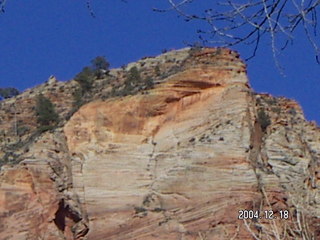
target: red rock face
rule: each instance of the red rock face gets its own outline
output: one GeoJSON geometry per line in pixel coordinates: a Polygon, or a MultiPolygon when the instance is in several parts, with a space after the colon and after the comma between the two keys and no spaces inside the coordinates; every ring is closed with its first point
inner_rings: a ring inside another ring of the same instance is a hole
{"type": "Polygon", "coordinates": [[[58,206],[58,194],[55,185],[41,169],[35,169],[21,168],[19,169],[9,169],[1,176],[0,185],[0,194],[1,198],[0,203],[0,209],[1,235],[0,239],[32,239],[32,237],[41,236],[46,238],[44,239],[63,239],[53,236],[50,230],[55,229],[54,219],[58,206]]]}
{"type": "MultiPolygon", "coordinates": [[[[243,64],[237,59],[229,65],[202,64],[203,59],[197,55],[196,65],[174,75],[145,95],[140,95],[106,101],[93,102],[83,107],[74,115],[65,128],[69,150],[79,158],[74,160],[73,177],[75,188],[85,204],[90,224],[89,239],[197,239],[201,236],[208,239],[231,239],[233,235],[241,239],[251,238],[241,221],[237,220],[239,209],[252,209],[252,200],[260,201],[261,196],[257,191],[256,176],[250,164],[246,150],[249,146],[254,113],[251,105],[246,76],[242,71],[243,64]]],[[[205,51],[202,55],[210,62],[210,58],[205,51]]]]}
{"type": "MultiPolygon", "coordinates": [[[[183,240],[210,239],[301,239],[302,235],[315,239],[320,237],[318,216],[320,216],[319,185],[320,131],[316,126],[305,121],[301,110],[295,102],[281,98],[277,99],[265,94],[254,94],[248,85],[245,68],[238,55],[230,50],[213,48],[190,52],[186,50],[169,54],[183,62],[178,71],[166,78],[158,81],[154,89],[132,96],[93,101],[81,107],[62,129],[41,136],[24,156],[26,160],[19,166],[3,170],[0,182],[0,240],[45,239],[131,240],[136,239],[154,240],[162,239],[183,240]],[[257,219],[239,219],[239,210],[266,211],[272,210],[277,219],[270,220],[264,215],[257,219]],[[279,219],[284,210],[288,210],[289,219],[279,219]]],[[[169,56],[165,55],[156,60],[160,62],[169,56]]],[[[154,64],[149,60],[144,64],[154,64]]]]}
{"type": "Polygon", "coordinates": [[[68,155],[64,138],[58,130],[54,133],[46,133],[36,139],[29,147],[29,151],[23,155],[24,160],[19,165],[10,167],[9,166],[3,167],[0,176],[0,239],[25,240],[41,239],[56,240],[66,240],[81,239],[87,232],[86,222],[81,213],[76,196],[72,192],[68,167],[68,155]]]}

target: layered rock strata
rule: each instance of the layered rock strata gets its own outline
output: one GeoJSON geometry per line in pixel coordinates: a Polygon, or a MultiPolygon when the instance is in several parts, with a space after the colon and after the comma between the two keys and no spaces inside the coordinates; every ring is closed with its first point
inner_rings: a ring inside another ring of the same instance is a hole
{"type": "MultiPolygon", "coordinates": [[[[111,100],[93,102],[81,108],[66,125],[65,130],[69,149],[74,156],[73,165],[73,181],[75,190],[86,207],[90,225],[88,239],[197,239],[201,236],[207,239],[251,239],[257,227],[246,227],[242,220],[237,219],[241,209],[259,209],[261,204],[266,206],[259,210],[268,209],[267,202],[278,207],[274,211],[290,210],[287,201],[289,192],[284,191],[288,183],[293,185],[290,197],[301,200],[302,192],[296,192],[303,184],[311,163],[314,176],[319,160],[308,157],[292,160],[297,163],[294,175],[290,170],[294,168],[290,162],[281,160],[285,157],[290,159],[295,151],[294,146],[283,146],[277,149],[277,144],[283,144],[281,131],[283,124],[268,126],[268,132],[263,132],[257,115],[256,98],[249,87],[244,66],[235,53],[222,49],[206,49],[195,53],[193,57],[185,60],[185,68],[168,78],[146,94],[111,100]]],[[[305,191],[312,196],[313,201],[319,201],[319,192],[318,187],[314,192],[305,187],[305,191]]],[[[313,209],[313,216],[319,216],[319,202],[313,209]]],[[[301,112],[295,104],[290,107],[296,110],[301,116],[301,112]]],[[[313,144],[314,149],[319,155],[319,149],[313,144]]],[[[303,148],[297,138],[295,143],[303,148]]],[[[294,131],[291,135],[300,135],[294,131]]],[[[282,228],[281,221],[278,228],[282,228]]]]}
{"type": "MultiPolygon", "coordinates": [[[[135,95],[93,101],[81,107],[62,128],[46,133],[37,138],[23,155],[23,160],[19,166],[2,168],[0,179],[0,239],[86,239],[90,240],[113,239],[186,239],[320,239],[320,180],[320,131],[316,124],[306,122],[301,109],[295,102],[284,98],[275,98],[266,94],[254,94],[248,83],[245,66],[236,53],[227,49],[205,48],[172,52],[160,57],[129,65],[145,68],[146,75],[151,74],[152,68],[162,61],[164,66],[170,67],[169,76],[158,78],[154,88],[135,95]],[[271,211],[279,218],[271,220],[262,215],[261,219],[239,219],[239,210],[271,211]],[[284,211],[288,211],[288,219],[280,219],[284,211]]],[[[114,76],[121,75],[121,71],[113,71],[114,76]]]]}

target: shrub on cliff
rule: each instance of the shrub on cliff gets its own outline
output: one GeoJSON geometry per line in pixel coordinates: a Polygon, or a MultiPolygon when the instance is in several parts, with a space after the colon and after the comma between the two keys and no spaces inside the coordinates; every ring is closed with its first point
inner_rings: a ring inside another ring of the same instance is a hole
{"type": "Polygon", "coordinates": [[[92,89],[94,80],[102,78],[104,75],[108,73],[110,64],[109,63],[104,56],[98,56],[91,61],[91,66],[87,66],[83,68],[81,72],[76,75],[74,79],[76,81],[79,83],[82,91],[82,94],[84,94],[92,89]]]}
{"type": "Polygon", "coordinates": [[[139,83],[141,80],[141,78],[139,70],[138,71],[137,67],[133,66],[135,67],[130,68],[129,73],[127,77],[126,82],[136,84],[134,83],[139,83]]]}
{"type": "Polygon", "coordinates": [[[265,132],[267,128],[271,123],[269,115],[262,109],[261,108],[258,112],[258,121],[260,125],[262,130],[265,132]]]}
{"type": "Polygon", "coordinates": [[[149,76],[150,77],[148,77],[145,79],[146,89],[149,89],[153,88],[154,84],[154,82],[153,78],[149,76]]]}
{"type": "Polygon", "coordinates": [[[133,94],[138,91],[137,90],[136,88],[141,82],[142,78],[141,78],[139,70],[135,66],[131,68],[130,69],[125,81],[125,85],[123,89],[120,94],[122,96],[126,96],[132,94],[133,94]]]}
{"type": "Polygon", "coordinates": [[[76,88],[72,95],[73,96],[73,100],[72,104],[73,106],[69,113],[67,114],[66,119],[69,120],[74,113],[86,102],[84,96],[83,98],[83,93],[81,88],[76,88]]]}
{"type": "Polygon", "coordinates": [[[2,98],[7,99],[18,95],[19,94],[21,93],[15,88],[10,87],[8,88],[0,88],[0,98],[2,98]]]}
{"type": "Polygon", "coordinates": [[[162,75],[161,74],[160,68],[159,65],[156,65],[155,69],[154,72],[155,70],[155,75],[158,76],[162,75]]]}
{"type": "Polygon", "coordinates": [[[50,129],[56,125],[58,123],[59,119],[59,115],[56,113],[55,108],[51,101],[47,98],[41,94],[37,96],[36,105],[36,111],[37,121],[42,132],[50,129]]]}
{"type": "Polygon", "coordinates": [[[73,94],[73,107],[77,108],[81,107],[84,103],[83,94],[81,90],[82,89],[77,88],[73,93],[72,96],[73,94]]]}
{"type": "Polygon", "coordinates": [[[109,63],[104,56],[97,56],[96,58],[91,61],[92,66],[91,67],[92,70],[94,74],[97,78],[98,79],[102,78],[104,75],[108,73],[110,64],[109,63]]]}
{"type": "Polygon", "coordinates": [[[84,67],[81,72],[76,75],[74,79],[74,80],[78,82],[81,88],[83,94],[84,93],[90,91],[92,87],[94,78],[94,74],[93,70],[89,67],[84,67]]]}

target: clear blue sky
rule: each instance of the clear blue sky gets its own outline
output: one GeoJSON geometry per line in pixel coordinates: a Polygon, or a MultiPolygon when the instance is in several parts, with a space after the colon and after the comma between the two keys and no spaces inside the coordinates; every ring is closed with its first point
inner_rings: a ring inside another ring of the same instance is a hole
{"type": "MultiPolygon", "coordinates": [[[[60,80],[69,80],[94,58],[99,55],[105,55],[113,67],[118,67],[146,56],[159,55],[163,49],[177,49],[185,47],[185,42],[192,42],[197,40],[196,31],[198,23],[186,23],[174,13],[156,13],[152,11],[153,7],[166,7],[167,0],[142,0],[123,2],[119,0],[92,0],[92,5],[96,18],[91,17],[84,0],[65,1],[61,0],[48,0],[44,1],[34,0],[8,0],[6,6],[6,12],[0,15],[0,87],[15,87],[21,90],[32,87],[45,81],[52,73],[60,80]]],[[[280,60],[285,69],[286,77],[281,76],[273,62],[268,41],[264,42],[256,57],[248,62],[248,70],[251,86],[258,92],[267,92],[277,96],[283,96],[295,99],[302,105],[306,116],[308,120],[315,120],[320,124],[320,66],[315,62],[313,51],[308,43],[303,37],[295,39],[295,44],[282,53],[280,60]]],[[[250,56],[250,49],[243,47],[235,47],[245,57],[250,56]]]]}

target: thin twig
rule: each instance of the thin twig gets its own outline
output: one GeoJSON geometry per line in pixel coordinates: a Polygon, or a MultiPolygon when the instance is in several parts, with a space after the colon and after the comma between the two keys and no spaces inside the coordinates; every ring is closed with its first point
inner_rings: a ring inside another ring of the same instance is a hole
{"type": "Polygon", "coordinates": [[[155,9],[160,12],[175,11],[187,21],[199,20],[204,22],[208,25],[197,31],[200,40],[207,45],[212,44],[224,47],[230,47],[242,44],[249,45],[253,44],[253,51],[251,56],[246,59],[250,59],[255,56],[261,44],[261,38],[269,34],[271,41],[271,50],[275,64],[283,75],[283,69],[278,59],[279,51],[283,51],[287,47],[289,42],[293,43],[294,35],[298,25],[304,28],[305,34],[315,53],[316,59],[320,65],[320,48],[318,43],[315,39],[317,35],[317,11],[320,5],[320,0],[258,0],[254,1],[250,0],[243,1],[227,0],[214,4],[208,5],[208,9],[205,9],[202,14],[198,13],[189,13],[193,11],[187,6],[192,3],[196,4],[196,0],[183,0],[177,1],[171,0],[167,0],[170,7],[167,9],[155,9]],[[278,51],[277,45],[281,46],[278,51]]]}

